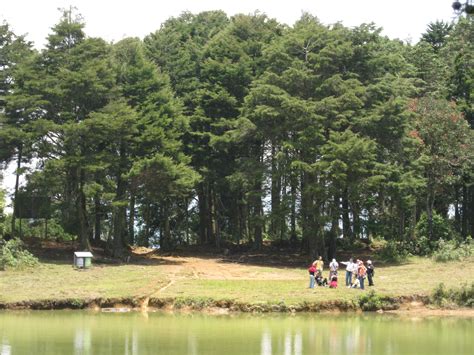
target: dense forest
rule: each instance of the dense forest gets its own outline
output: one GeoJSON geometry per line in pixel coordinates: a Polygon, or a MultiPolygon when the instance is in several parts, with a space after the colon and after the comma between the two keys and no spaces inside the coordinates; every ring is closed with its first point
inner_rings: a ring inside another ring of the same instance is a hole
{"type": "MultiPolygon", "coordinates": [[[[105,246],[113,256],[122,257],[128,245],[155,246],[168,250],[184,244],[202,244],[218,249],[243,243],[259,250],[266,239],[299,248],[311,255],[333,256],[338,245],[351,245],[378,237],[417,250],[434,245],[439,238],[463,240],[474,235],[474,18],[461,16],[456,23],[432,22],[417,44],[386,38],[373,23],[351,28],[339,24],[327,25],[305,12],[293,26],[283,25],[261,13],[229,17],[221,11],[185,13],[162,24],[158,30],[143,39],[127,38],[115,43],[86,36],[82,17],[69,8],[49,34],[46,47],[39,51],[6,23],[0,26],[0,162],[2,169],[16,165],[16,183],[12,198],[15,213],[22,196],[48,197],[49,235],[54,238],[77,239],[84,250],[94,245],[105,246]]],[[[17,213],[2,217],[1,235],[43,235],[43,220],[23,218],[17,213]]]]}

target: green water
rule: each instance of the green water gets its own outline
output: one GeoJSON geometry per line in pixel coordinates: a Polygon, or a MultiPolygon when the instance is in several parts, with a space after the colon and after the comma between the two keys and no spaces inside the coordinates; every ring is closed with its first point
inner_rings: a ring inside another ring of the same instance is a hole
{"type": "Polygon", "coordinates": [[[120,314],[66,311],[43,312],[37,311],[26,312],[0,312],[0,355],[35,354],[219,354],[227,355],[238,354],[442,354],[474,354],[474,319],[442,317],[434,318],[405,318],[383,315],[325,315],[311,314],[291,316],[287,315],[263,315],[216,316],[196,314],[130,313],[120,314]]]}

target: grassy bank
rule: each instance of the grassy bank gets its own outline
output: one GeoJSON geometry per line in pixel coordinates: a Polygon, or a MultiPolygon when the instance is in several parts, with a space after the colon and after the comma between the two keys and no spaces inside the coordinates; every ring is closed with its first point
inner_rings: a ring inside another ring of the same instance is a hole
{"type": "MultiPolygon", "coordinates": [[[[369,291],[343,288],[343,270],[338,289],[321,288],[309,289],[306,268],[280,265],[257,265],[249,263],[237,263],[217,258],[205,258],[170,256],[161,256],[144,262],[116,265],[94,265],[90,270],[76,270],[66,263],[51,263],[41,262],[37,268],[20,271],[0,271],[0,305],[4,308],[65,308],[69,302],[75,308],[94,306],[112,306],[116,303],[136,306],[142,304],[159,307],[187,307],[199,309],[205,307],[222,307],[234,310],[253,311],[257,310],[270,311],[340,309],[358,309],[360,297],[369,291]]],[[[405,300],[424,300],[441,282],[448,288],[459,287],[460,283],[474,281],[474,262],[438,263],[426,258],[412,258],[402,265],[376,265],[375,285],[372,289],[379,295],[396,303],[405,300]]]]}

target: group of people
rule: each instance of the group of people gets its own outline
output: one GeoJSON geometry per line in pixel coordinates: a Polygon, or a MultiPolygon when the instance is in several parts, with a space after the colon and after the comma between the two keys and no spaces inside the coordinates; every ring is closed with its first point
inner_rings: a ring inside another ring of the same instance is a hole
{"type": "MultiPolygon", "coordinates": [[[[373,280],[375,271],[371,260],[367,260],[366,266],[363,261],[358,259],[355,262],[352,257],[351,260],[340,263],[346,266],[345,283],[347,288],[357,288],[364,289],[365,278],[368,278],[369,286],[374,286],[373,280]]],[[[339,263],[333,258],[329,265],[329,278],[324,278],[323,275],[324,262],[321,256],[312,263],[308,270],[310,279],[309,288],[314,288],[316,285],[321,286],[328,286],[331,288],[337,288],[338,284],[338,275],[339,263]]]]}

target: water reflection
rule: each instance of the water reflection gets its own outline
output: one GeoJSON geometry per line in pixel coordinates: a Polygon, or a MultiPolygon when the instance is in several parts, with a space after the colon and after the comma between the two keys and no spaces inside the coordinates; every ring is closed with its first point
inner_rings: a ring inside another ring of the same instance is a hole
{"type": "Polygon", "coordinates": [[[5,343],[1,345],[0,350],[0,355],[11,355],[11,346],[10,346],[6,343],[5,343]]]}
{"type": "Polygon", "coordinates": [[[272,353],[272,340],[270,330],[269,332],[268,328],[264,330],[262,334],[261,347],[261,355],[271,355],[272,353]]]}
{"type": "Polygon", "coordinates": [[[321,353],[328,354],[388,354],[411,353],[424,354],[443,353],[468,354],[474,347],[474,341],[471,337],[474,326],[474,319],[423,319],[415,321],[388,317],[347,315],[343,316],[329,315],[304,315],[292,317],[270,315],[261,317],[249,316],[216,317],[196,314],[187,315],[149,314],[147,318],[138,313],[124,314],[110,314],[75,312],[0,312],[0,355],[33,354],[122,354],[130,355],[143,354],[247,354],[271,355],[275,354],[296,355],[321,353]]]}
{"type": "Polygon", "coordinates": [[[74,354],[81,355],[87,355],[92,354],[91,349],[92,351],[91,334],[90,329],[86,328],[77,328],[75,332],[74,341],[74,354]]]}

